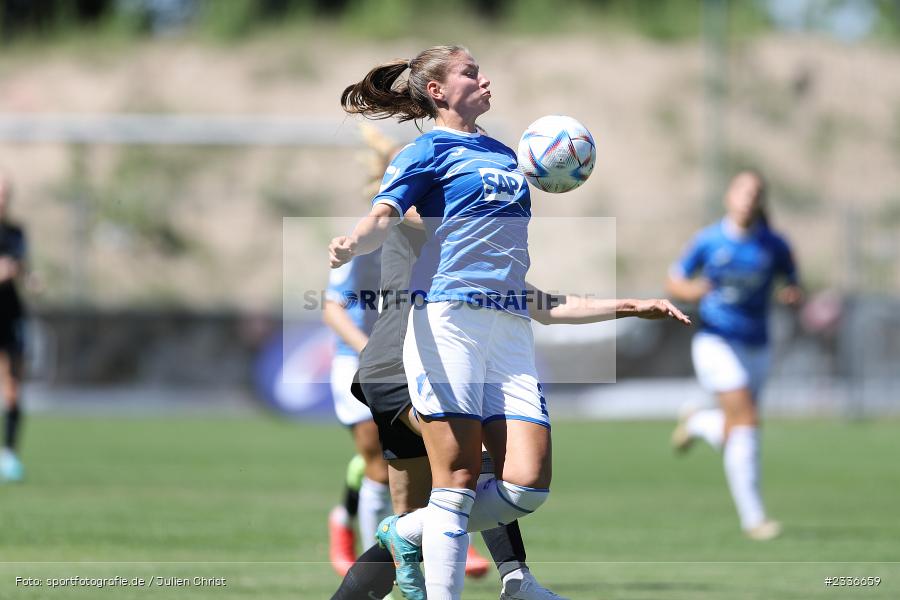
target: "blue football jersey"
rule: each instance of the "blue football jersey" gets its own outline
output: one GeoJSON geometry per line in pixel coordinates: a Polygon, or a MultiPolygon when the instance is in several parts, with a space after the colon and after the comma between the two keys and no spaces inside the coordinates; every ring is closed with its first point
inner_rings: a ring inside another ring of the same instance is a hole
{"type": "Polygon", "coordinates": [[[687,277],[699,274],[711,282],[712,290],[700,300],[699,311],[703,330],[749,344],[760,345],[768,342],[767,319],[773,283],[776,277],[783,276],[790,283],[796,283],[797,277],[790,247],[785,240],[766,226],[760,224],[744,236],[738,235],[725,219],[704,229],[697,234],[682,257],[672,268],[673,275],[687,277]]]}
{"type": "Polygon", "coordinates": [[[518,168],[515,152],[493,138],[477,133],[468,133],[437,127],[401,150],[387,169],[379,192],[372,202],[390,204],[402,215],[413,205],[425,221],[427,240],[414,267],[411,284],[414,293],[421,291],[429,302],[461,300],[484,306],[506,310],[527,317],[525,302],[525,276],[530,264],[527,227],[532,213],[528,183],[518,168]]]}
{"type": "MultiPolygon", "coordinates": [[[[372,253],[354,257],[351,261],[331,271],[325,297],[343,306],[356,326],[369,336],[378,316],[378,304],[381,267],[381,252],[378,250],[372,253]]],[[[337,335],[336,354],[356,356],[358,353],[337,335]]]]}

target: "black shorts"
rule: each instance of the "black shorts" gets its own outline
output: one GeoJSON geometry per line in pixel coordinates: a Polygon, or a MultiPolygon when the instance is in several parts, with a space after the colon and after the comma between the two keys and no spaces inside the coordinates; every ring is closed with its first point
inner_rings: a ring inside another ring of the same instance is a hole
{"type": "Polygon", "coordinates": [[[358,400],[369,406],[378,430],[385,460],[420,458],[427,456],[423,439],[403,423],[399,416],[411,403],[407,385],[400,382],[360,383],[358,371],[354,378],[351,391],[358,400]]]}
{"type": "Polygon", "coordinates": [[[17,318],[9,319],[0,318],[0,350],[11,357],[21,357],[24,352],[24,319],[17,318]]]}

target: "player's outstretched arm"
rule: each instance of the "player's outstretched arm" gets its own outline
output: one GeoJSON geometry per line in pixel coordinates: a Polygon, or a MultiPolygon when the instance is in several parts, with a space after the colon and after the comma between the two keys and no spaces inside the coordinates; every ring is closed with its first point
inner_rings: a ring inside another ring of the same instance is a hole
{"type": "Polygon", "coordinates": [[[529,302],[529,314],[535,320],[543,324],[583,324],[603,321],[626,317],[635,317],[647,319],[660,319],[671,318],[687,325],[692,324],[690,318],[666,299],[597,299],[566,295],[548,294],[526,283],[529,302]]]}
{"type": "Polygon", "coordinates": [[[671,274],[667,277],[666,284],[666,292],[678,300],[691,303],[698,303],[712,288],[710,282],[704,278],[698,277],[692,279],[671,274]]]}
{"type": "Polygon", "coordinates": [[[358,353],[362,351],[368,341],[368,337],[364,331],[357,326],[345,308],[335,301],[330,300],[326,300],[324,304],[322,317],[324,323],[328,326],[346,343],[358,353]]]}
{"type": "Polygon", "coordinates": [[[360,220],[349,236],[340,236],[333,238],[329,246],[329,253],[331,268],[336,268],[350,261],[354,256],[371,253],[380,247],[384,242],[393,226],[400,222],[399,216],[394,208],[386,204],[380,203],[375,205],[367,216],[360,220]]]}

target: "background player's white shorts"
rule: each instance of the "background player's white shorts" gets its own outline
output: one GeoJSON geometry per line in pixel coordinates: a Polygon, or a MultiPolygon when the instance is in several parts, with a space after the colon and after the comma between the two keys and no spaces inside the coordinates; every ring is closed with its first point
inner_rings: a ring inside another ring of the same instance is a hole
{"type": "Polygon", "coordinates": [[[750,345],[707,332],[699,332],[692,339],[692,359],[699,382],[707,390],[713,392],[726,392],[748,387],[756,399],[768,373],[770,361],[769,345],[750,345]]]}
{"type": "Polygon", "coordinates": [[[530,320],[501,310],[476,307],[464,302],[432,302],[412,309],[404,345],[404,364],[413,406],[419,414],[433,417],[448,416],[478,419],[485,423],[499,419],[523,420],[549,427],[549,416],[534,362],[534,339],[530,320]]]}
{"type": "Polygon", "coordinates": [[[331,376],[331,389],[334,402],[335,412],[339,421],[346,426],[351,426],[361,422],[374,419],[368,407],[353,396],[350,390],[354,375],[358,368],[358,357],[347,355],[337,355],[332,359],[331,376]]]}

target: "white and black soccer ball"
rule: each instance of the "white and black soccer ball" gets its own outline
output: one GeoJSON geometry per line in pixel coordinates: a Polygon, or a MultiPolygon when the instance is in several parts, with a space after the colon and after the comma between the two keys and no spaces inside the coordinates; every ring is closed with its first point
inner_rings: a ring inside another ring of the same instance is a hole
{"type": "Polygon", "coordinates": [[[520,170],[531,184],[541,190],[552,193],[560,193],[569,191],[578,187],[586,181],[594,168],[596,153],[594,140],[587,128],[574,118],[558,115],[548,115],[540,118],[527,127],[520,140],[517,153],[520,170]]]}

